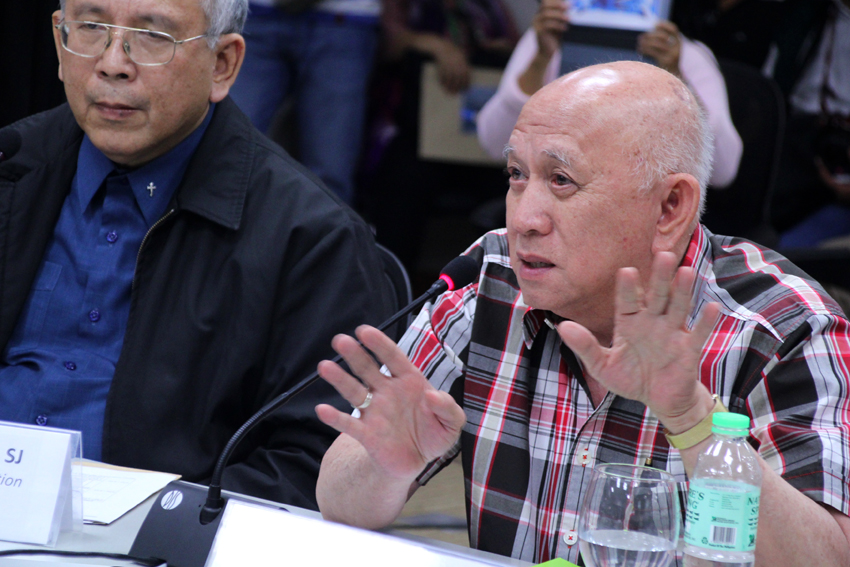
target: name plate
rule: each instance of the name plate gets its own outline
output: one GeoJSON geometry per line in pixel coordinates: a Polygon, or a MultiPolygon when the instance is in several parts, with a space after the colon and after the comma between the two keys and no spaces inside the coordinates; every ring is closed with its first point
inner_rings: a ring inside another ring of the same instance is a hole
{"type": "Polygon", "coordinates": [[[300,566],[321,565],[384,567],[477,567],[505,565],[513,562],[507,558],[497,557],[474,550],[438,546],[325,521],[316,513],[309,517],[253,503],[230,499],[227,504],[205,567],[231,567],[235,565],[263,565],[274,564],[300,566]]]}
{"type": "Polygon", "coordinates": [[[19,424],[0,421],[0,540],[41,545],[54,546],[61,530],[82,530],[82,507],[81,436],[79,432],[19,424]]]}

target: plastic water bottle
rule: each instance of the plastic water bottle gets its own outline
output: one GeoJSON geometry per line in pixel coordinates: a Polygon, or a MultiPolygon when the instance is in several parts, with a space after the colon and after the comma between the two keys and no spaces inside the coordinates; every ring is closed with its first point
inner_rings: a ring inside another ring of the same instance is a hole
{"type": "Polygon", "coordinates": [[[759,500],[762,481],[762,473],[755,453],[746,440],[750,423],[748,416],[732,413],[715,413],[712,419],[713,442],[698,458],[689,486],[684,538],[684,563],[686,567],[749,567],[753,565],[758,520],[759,500]]]}

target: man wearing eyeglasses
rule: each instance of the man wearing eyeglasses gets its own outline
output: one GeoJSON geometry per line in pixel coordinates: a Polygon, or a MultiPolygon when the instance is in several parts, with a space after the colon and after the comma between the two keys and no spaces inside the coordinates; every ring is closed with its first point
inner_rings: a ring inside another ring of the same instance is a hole
{"type": "MultiPolygon", "coordinates": [[[[328,352],[331,337],[365,321],[380,322],[390,311],[380,262],[369,228],[300,165],[256,130],[228,97],[244,56],[242,35],[248,0],[65,0],[52,18],[61,77],[69,104],[9,126],[21,135],[21,149],[0,168],[0,420],[83,431],[83,456],[116,464],[179,473],[192,482],[206,480],[227,440],[255,410],[308,375],[328,352]]],[[[320,457],[336,435],[312,413],[317,401],[345,404],[328,386],[318,384],[270,418],[237,451],[224,476],[224,488],[313,508],[320,457]]]]}

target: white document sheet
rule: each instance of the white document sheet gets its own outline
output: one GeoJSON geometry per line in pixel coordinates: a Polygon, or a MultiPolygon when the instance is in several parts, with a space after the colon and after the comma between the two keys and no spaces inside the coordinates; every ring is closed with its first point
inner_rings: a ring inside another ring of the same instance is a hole
{"type": "Polygon", "coordinates": [[[174,480],[179,479],[180,475],[119,467],[98,462],[86,461],[83,468],[83,516],[86,524],[110,524],[174,480]]]}

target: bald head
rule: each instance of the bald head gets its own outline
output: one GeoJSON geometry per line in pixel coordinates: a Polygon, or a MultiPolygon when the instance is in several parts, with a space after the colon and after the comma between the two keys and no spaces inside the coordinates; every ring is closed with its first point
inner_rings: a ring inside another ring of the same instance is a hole
{"type": "Polygon", "coordinates": [[[583,68],[554,81],[536,93],[525,106],[517,123],[545,121],[553,133],[559,129],[581,125],[590,140],[607,140],[609,154],[627,160],[637,179],[638,189],[646,191],[664,176],[671,173],[689,173],[697,179],[703,194],[711,172],[712,136],[701,107],[693,94],[684,83],[671,74],[655,66],[631,61],[622,61],[583,68]]]}
{"type": "Polygon", "coordinates": [[[684,84],[662,70],[638,63],[616,63],[587,68],[569,75],[539,91],[525,105],[513,131],[506,154],[509,188],[506,198],[506,225],[511,264],[527,305],[552,312],[582,324],[604,342],[612,338],[618,270],[627,267],[635,268],[645,284],[649,282],[653,258],[664,251],[683,258],[698,221],[700,190],[697,172],[703,145],[698,105],[684,84]]]}

